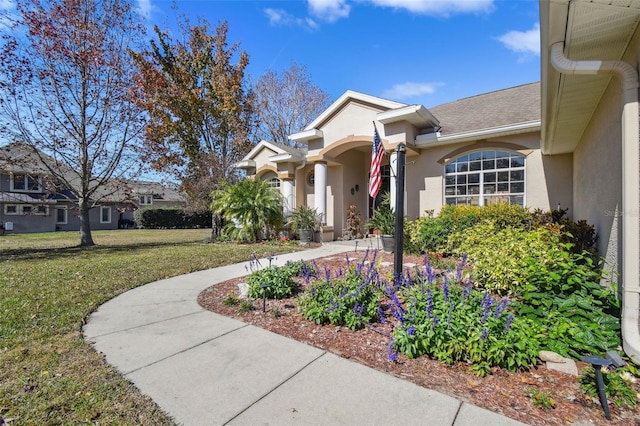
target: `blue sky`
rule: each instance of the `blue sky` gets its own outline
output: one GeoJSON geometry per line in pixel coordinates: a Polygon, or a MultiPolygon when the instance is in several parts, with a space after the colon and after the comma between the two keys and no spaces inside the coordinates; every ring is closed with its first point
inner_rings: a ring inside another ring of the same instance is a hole
{"type": "MultiPolygon", "coordinates": [[[[288,68],[292,61],[307,67],[314,84],[324,90],[334,100],[348,89],[409,104],[417,103],[430,107],[466,97],[540,80],[538,1],[528,0],[291,0],[287,1],[215,0],[177,0],[177,13],[187,15],[194,24],[198,17],[207,19],[213,27],[225,19],[229,25],[228,42],[237,42],[250,56],[249,75],[253,82],[269,69],[279,72],[288,68]]],[[[175,29],[175,15],[172,0],[137,0],[149,28],[156,24],[163,28],[175,29]]]]}

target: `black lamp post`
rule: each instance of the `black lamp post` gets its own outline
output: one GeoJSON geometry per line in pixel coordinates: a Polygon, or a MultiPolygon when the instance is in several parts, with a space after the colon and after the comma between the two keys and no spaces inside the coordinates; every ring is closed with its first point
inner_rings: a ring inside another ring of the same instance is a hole
{"type": "Polygon", "coordinates": [[[396,278],[402,275],[403,262],[404,228],[404,198],[405,176],[406,154],[406,145],[401,143],[396,147],[397,159],[396,184],[395,217],[395,236],[394,259],[394,270],[396,278]]]}

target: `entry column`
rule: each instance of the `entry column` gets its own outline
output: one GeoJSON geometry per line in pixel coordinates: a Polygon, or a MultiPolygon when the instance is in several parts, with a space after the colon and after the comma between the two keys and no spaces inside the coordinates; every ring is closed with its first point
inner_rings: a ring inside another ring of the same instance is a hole
{"type": "Polygon", "coordinates": [[[327,201],[327,162],[316,162],[314,165],[314,206],[321,217],[322,223],[327,223],[326,207],[327,201]]]}
{"type": "Polygon", "coordinates": [[[283,215],[285,219],[289,217],[295,204],[294,193],[294,183],[292,179],[283,179],[282,182],[283,209],[283,215]]]}

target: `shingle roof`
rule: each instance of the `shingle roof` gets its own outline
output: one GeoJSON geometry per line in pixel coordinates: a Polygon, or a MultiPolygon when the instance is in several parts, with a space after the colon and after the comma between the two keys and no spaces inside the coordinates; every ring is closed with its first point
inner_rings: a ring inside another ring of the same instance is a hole
{"type": "Polygon", "coordinates": [[[303,157],[307,154],[307,150],[305,149],[301,149],[293,147],[284,144],[273,142],[269,142],[272,144],[278,147],[284,151],[292,155],[297,156],[303,157]]]}
{"type": "Polygon", "coordinates": [[[534,121],[539,121],[541,116],[540,97],[540,82],[536,82],[470,97],[437,106],[428,109],[440,122],[441,127],[440,135],[447,135],[534,121]]]}

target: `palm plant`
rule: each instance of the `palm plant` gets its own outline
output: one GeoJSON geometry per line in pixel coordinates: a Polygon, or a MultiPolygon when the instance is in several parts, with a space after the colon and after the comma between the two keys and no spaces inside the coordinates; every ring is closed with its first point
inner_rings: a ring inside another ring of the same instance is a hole
{"type": "Polygon", "coordinates": [[[271,230],[282,225],[282,198],[280,193],[266,182],[259,180],[245,179],[234,184],[225,184],[221,189],[213,191],[211,207],[214,213],[218,214],[227,222],[223,230],[224,235],[232,240],[256,242],[262,236],[267,236],[271,230]]]}

